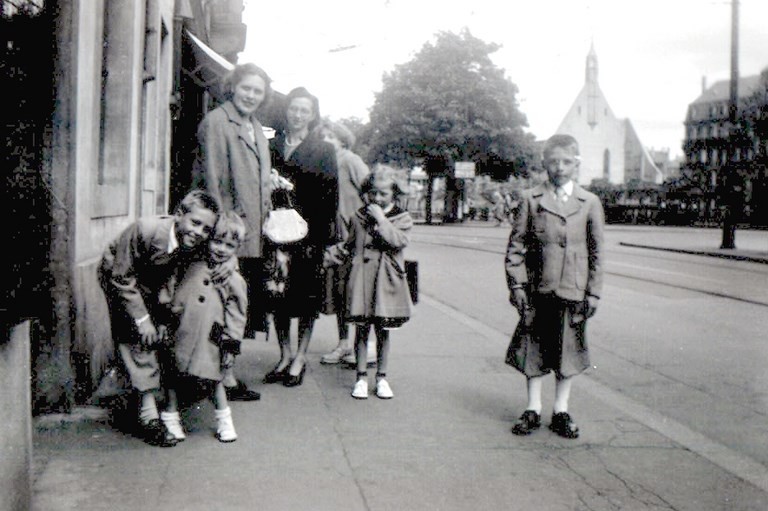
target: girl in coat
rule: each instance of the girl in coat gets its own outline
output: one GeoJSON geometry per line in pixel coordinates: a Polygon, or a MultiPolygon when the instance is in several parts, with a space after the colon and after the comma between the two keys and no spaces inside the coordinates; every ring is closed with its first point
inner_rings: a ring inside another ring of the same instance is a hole
{"type": "Polygon", "coordinates": [[[386,379],[389,349],[389,331],[403,325],[410,318],[411,300],[407,283],[403,250],[407,246],[413,222],[409,213],[398,207],[396,201],[404,192],[394,169],[381,165],[374,168],[363,188],[368,202],[352,218],[350,231],[346,241],[331,248],[327,253],[327,264],[337,264],[347,258],[351,258],[351,268],[348,281],[345,314],[347,320],[356,325],[355,351],[357,364],[357,380],[353,388],[352,397],[362,399],[368,398],[367,341],[372,325],[377,339],[377,366],[375,394],[382,399],[393,398],[393,393],[386,379]]]}
{"type": "Polygon", "coordinates": [[[177,394],[180,377],[190,376],[212,390],[211,398],[214,405],[217,422],[216,438],[222,442],[234,442],[237,436],[233,423],[223,379],[223,372],[234,364],[235,355],[239,354],[246,323],[247,303],[247,283],[239,272],[233,272],[226,281],[213,283],[212,273],[214,269],[232,259],[245,238],[245,224],[237,213],[229,211],[221,214],[209,242],[209,251],[204,259],[194,261],[180,271],[170,308],[175,321],[171,333],[172,348],[175,373],[166,384],[168,405],[166,411],[161,413],[161,419],[170,433],[179,441],[186,438],[180,419],[177,394]]]}

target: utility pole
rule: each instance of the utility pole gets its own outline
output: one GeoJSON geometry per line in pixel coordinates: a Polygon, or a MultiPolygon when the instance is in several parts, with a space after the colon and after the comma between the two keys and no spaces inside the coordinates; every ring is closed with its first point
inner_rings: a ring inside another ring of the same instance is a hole
{"type": "Polygon", "coordinates": [[[738,28],[739,0],[731,0],[731,71],[730,86],[729,119],[731,127],[729,134],[730,143],[729,160],[730,165],[725,169],[727,173],[723,178],[725,203],[721,249],[735,249],[736,213],[735,209],[741,205],[741,201],[737,197],[737,190],[733,189],[736,183],[736,146],[739,142],[740,128],[738,124],[738,84],[739,76],[738,53],[738,28]]]}

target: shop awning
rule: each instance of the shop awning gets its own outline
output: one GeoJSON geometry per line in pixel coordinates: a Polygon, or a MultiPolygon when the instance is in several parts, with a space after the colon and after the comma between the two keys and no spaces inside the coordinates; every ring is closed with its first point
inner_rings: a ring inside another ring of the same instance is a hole
{"type": "Polygon", "coordinates": [[[184,31],[194,55],[194,69],[185,69],[190,75],[194,77],[202,86],[206,87],[213,83],[218,81],[236,66],[211,48],[188,30],[184,31]]]}

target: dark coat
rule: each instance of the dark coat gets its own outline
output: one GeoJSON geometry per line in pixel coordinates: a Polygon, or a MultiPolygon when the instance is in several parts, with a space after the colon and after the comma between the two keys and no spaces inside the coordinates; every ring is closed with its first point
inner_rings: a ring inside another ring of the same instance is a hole
{"type": "Polygon", "coordinates": [[[338,207],[338,175],[336,158],[334,148],[314,134],[310,134],[294,151],[289,158],[285,159],[285,134],[280,134],[270,141],[270,149],[272,157],[272,166],[284,177],[291,181],[295,186],[292,196],[293,206],[308,223],[309,229],[305,242],[323,247],[333,244],[337,241],[336,228],[336,218],[338,207]]]}
{"type": "Polygon", "coordinates": [[[262,257],[262,226],[271,207],[270,186],[271,161],[268,142],[263,133],[262,126],[255,117],[243,118],[229,100],[207,114],[200,123],[197,134],[198,140],[197,154],[193,169],[193,187],[206,190],[218,201],[222,209],[236,211],[243,219],[247,230],[245,238],[238,251],[238,257],[262,257]],[[246,125],[248,119],[253,124],[255,143],[251,141],[246,125]]]}

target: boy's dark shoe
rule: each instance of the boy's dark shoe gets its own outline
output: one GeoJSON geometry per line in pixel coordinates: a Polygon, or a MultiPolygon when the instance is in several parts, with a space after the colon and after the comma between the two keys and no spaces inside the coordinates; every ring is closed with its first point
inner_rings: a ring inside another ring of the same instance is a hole
{"type": "Polygon", "coordinates": [[[143,424],[140,426],[141,436],[145,442],[151,445],[161,447],[173,447],[179,442],[167,429],[163,423],[158,419],[152,419],[147,424],[143,424]]]}
{"type": "Polygon", "coordinates": [[[227,398],[230,401],[255,401],[260,400],[260,393],[249,389],[247,387],[242,381],[238,381],[236,387],[225,387],[227,398]]]}
{"type": "Polygon", "coordinates": [[[562,437],[570,439],[574,439],[579,437],[579,428],[573,421],[567,411],[553,414],[549,429],[562,437]]]}
{"type": "Polygon", "coordinates": [[[520,417],[512,428],[512,433],[516,435],[528,435],[541,427],[541,415],[532,410],[526,410],[520,417]]]}

